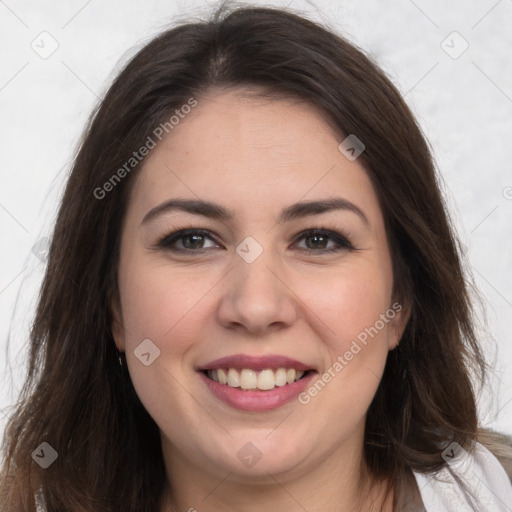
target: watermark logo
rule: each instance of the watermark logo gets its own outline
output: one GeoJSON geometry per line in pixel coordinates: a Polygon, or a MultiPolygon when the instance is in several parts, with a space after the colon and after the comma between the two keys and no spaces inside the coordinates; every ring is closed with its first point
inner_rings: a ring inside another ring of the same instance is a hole
{"type": "Polygon", "coordinates": [[[134,355],[141,361],[144,366],[150,366],[160,355],[160,349],[149,339],[144,339],[136,348],[134,351],[134,355]]]}
{"type": "Polygon", "coordinates": [[[31,43],[31,48],[40,58],[45,60],[49,58],[59,48],[59,44],[57,40],[49,33],[46,31],[42,31],[31,43]]]}
{"type": "Polygon", "coordinates": [[[9,464],[8,475],[12,476],[16,474],[16,470],[17,466],[15,462],[16,461],[11,460],[9,464]]]}
{"type": "Polygon", "coordinates": [[[311,398],[316,396],[325,388],[327,384],[341,372],[368,343],[368,337],[372,339],[403,309],[401,303],[395,302],[385,313],[380,315],[378,320],[371,326],[366,328],[358,334],[357,338],[352,341],[350,348],[341,355],[339,355],[333,365],[326,370],[315,383],[310,386],[309,388],[298,395],[298,402],[304,405],[308,404],[311,400],[311,398]]]}
{"type": "Polygon", "coordinates": [[[44,237],[39,240],[34,245],[31,250],[31,251],[40,261],[44,263],[47,261],[48,257],[50,242],[48,237],[44,237]]]}
{"type": "Polygon", "coordinates": [[[252,442],[248,442],[237,452],[237,456],[242,463],[249,468],[254,466],[262,457],[262,453],[252,442]]]}
{"type": "Polygon", "coordinates": [[[362,154],[365,149],[365,146],[361,140],[354,134],[351,134],[341,142],[338,147],[339,151],[350,161],[354,161],[362,154]]]}
{"type": "Polygon", "coordinates": [[[469,454],[460,444],[456,442],[451,442],[448,446],[442,453],[442,457],[447,463],[447,464],[453,468],[457,468],[458,472],[464,473],[472,469],[473,461],[472,457],[469,454]]]}
{"type": "Polygon", "coordinates": [[[242,259],[248,263],[252,263],[262,254],[263,250],[262,246],[256,241],[252,236],[247,237],[237,246],[236,251],[242,259]]]}
{"type": "Polygon", "coordinates": [[[33,459],[41,468],[46,469],[58,458],[58,454],[56,450],[47,442],[43,442],[33,451],[31,455],[33,459]]]}
{"type": "Polygon", "coordinates": [[[453,59],[457,59],[469,48],[469,44],[467,40],[459,33],[456,31],[452,31],[441,43],[441,48],[453,59]]]}

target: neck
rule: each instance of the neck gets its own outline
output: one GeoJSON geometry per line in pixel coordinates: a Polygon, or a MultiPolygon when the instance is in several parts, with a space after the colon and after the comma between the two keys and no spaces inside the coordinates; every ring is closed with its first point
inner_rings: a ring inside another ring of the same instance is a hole
{"type": "Polygon", "coordinates": [[[376,481],[370,476],[362,457],[362,450],[358,457],[356,451],[336,451],[323,458],[321,464],[313,464],[304,471],[293,475],[265,473],[253,478],[241,477],[227,470],[223,476],[210,471],[206,468],[193,465],[189,460],[185,460],[180,453],[164,443],[168,481],[162,500],[161,512],[233,512],[260,512],[266,508],[283,512],[302,510],[310,512],[393,512],[393,492],[386,495],[385,481],[376,481]]]}

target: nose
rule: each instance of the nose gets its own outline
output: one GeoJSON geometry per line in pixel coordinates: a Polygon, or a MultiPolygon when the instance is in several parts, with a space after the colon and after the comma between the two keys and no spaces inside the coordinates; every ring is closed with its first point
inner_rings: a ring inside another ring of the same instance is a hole
{"type": "Polygon", "coordinates": [[[284,270],[277,260],[271,257],[271,250],[265,250],[253,263],[248,263],[235,254],[232,268],[223,281],[222,295],[218,311],[219,322],[226,328],[244,330],[255,335],[261,335],[268,332],[281,329],[292,325],[298,317],[299,309],[296,296],[287,281],[284,270]]]}

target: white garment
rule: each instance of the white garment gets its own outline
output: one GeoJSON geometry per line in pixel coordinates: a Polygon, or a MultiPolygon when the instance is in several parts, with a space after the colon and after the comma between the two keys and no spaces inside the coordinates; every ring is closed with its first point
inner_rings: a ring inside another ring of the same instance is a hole
{"type": "Polygon", "coordinates": [[[452,443],[443,453],[443,457],[448,463],[445,467],[435,474],[424,474],[413,471],[426,512],[490,512],[512,512],[512,485],[504,469],[495,456],[480,443],[475,443],[475,451],[470,454],[456,443],[452,443]],[[477,507],[471,507],[470,503],[474,503],[477,507]],[[464,483],[465,487],[459,484],[464,483]]]}

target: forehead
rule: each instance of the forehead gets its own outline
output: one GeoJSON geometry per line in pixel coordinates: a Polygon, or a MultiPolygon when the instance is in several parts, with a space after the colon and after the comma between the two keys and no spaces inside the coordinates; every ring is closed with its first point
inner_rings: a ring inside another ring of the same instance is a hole
{"type": "Polygon", "coordinates": [[[344,137],[337,134],[320,112],[312,106],[292,100],[271,100],[242,94],[238,91],[218,92],[199,97],[197,106],[182,118],[157,145],[147,157],[135,183],[131,203],[138,211],[139,217],[157,204],[171,197],[199,198],[223,203],[228,208],[238,212],[241,221],[245,216],[259,212],[274,213],[284,205],[303,200],[309,200],[341,195],[350,201],[362,203],[370,216],[377,220],[381,213],[373,187],[362,165],[357,161],[349,161],[337,148],[344,137]]]}

